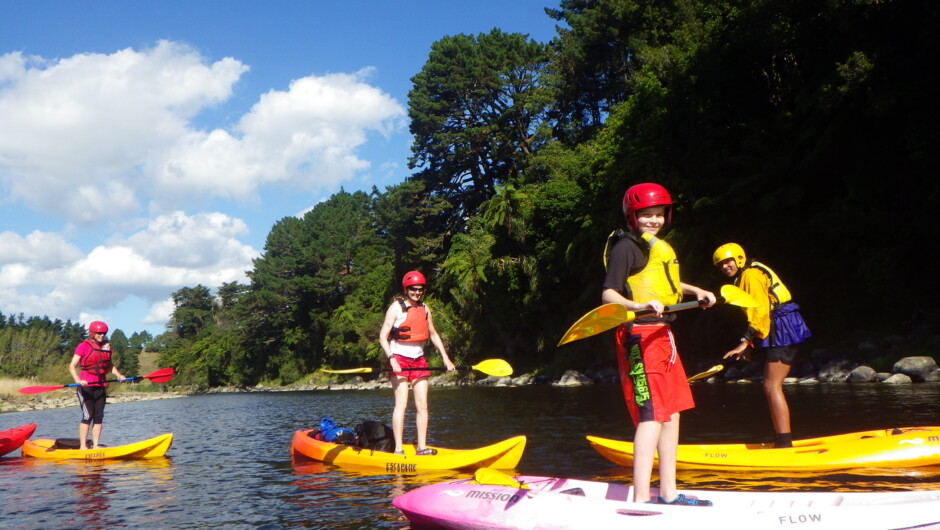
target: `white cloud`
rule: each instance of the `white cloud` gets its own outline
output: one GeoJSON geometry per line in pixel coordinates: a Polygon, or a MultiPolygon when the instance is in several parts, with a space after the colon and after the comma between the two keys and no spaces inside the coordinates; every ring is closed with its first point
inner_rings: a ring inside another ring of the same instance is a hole
{"type": "Polygon", "coordinates": [[[152,305],[149,314],[144,318],[142,322],[149,325],[157,324],[162,325],[166,323],[175,308],[175,305],[171,297],[152,305]]]}
{"type": "MultiPolygon", "coordinates": [[[[153,316],[164,310],[167,296],[181,287],[201,284],[213,289],[226,282],[236,281],[247,282],[245,274],[258,252],[234,239],[246,230],[244,222],[219,213],[207,213],[190,216],[175,212],[153,219],[146,228],[124,240],[98,246],[85,255],[66,245],[61,245],[63,252],[47,254],[45,261],[26,255],[21,263],[9,262],[0,269],[0,306],[7,312],[22,312],[28,315],[73,315],[100,314],[132,296],[154,304],[153,316]]],[[[19,242],[14,234],[0,234],[0,251],[14,247],[19,242]]],[[[23,241],[33,240],[33,246],[40,240],[56,241],[55,235],[34,233],[23,241]]],[[[163,321],[170,315],[166,311],[163,321]]]]}
{"type": "Polygon", "coordinates": [[[147,189],[148,177],[143,169],[149,158],[172,147],[190,131],[189,119],[205,106],[227,100],[235,82],[248,67],[230,57],[208,65],[195,51],[183,45],[161,40],[153,49],[138,51],[127,49],[110,54],[79,54],[58,61],[26,56],[16,52],[0,56],[0,153],[0,176],[7,182],[13,199],[22,201],[39,210],[60,215],[73,222],[88,223],[117,214],[133,212],[137,207],[137,193],[147,189]]]}
{"type": "Polygon", "coordinates": [[[392,97],[366,82],[372,71],[368,67],[356,73],[304,77],[291,82],[287,91],[272,90],[262,95],[231,131],[220,129],[206,131],[196,128],[191,121],[201,109],[227,101],[235,83],[249,67],[230,57],[210,64],[189,46],[162,40],[153,48],[139,51],[124,49],[111,54],[80,54],[56,60],[25,56],[17,51],[0,57],[0,175],[12,200],[83,225],[139,211],[141,202],[162,213],[212,197],[245,201],[255,201],[260,187],[274,184],[300,190],[331,190],[371,165],[356,154],[370,133],[388,135],[403,128],[405,111],[392,97]]]}
{"type": "Polygon", "coordinates": [[[68,243],[62,235],[58,234],[35,231],[24,237],[10,231],[0,233],[0,264],[21,264],[26,263],[41,270],[54,269],[68,263],[75,261],[81,254],[78,248],[68,243]]]}
{"type": "MultiPolygon", "coordinates": [[[[225,105],[248,66],[231,57],[211,62],[187,45],[162,40],[149,49],[77,54],[70,57],[50,59],[14,52],[0,55],[0,203],[9,217],[12,211],[39,213],[34,219],[19,215],[4,231],[19,223],[28,229],[0,233],[0,311],[74,320],[119,313],[132,302],[151,304],[143,324],[163,324],[173,308],[167,297],[181,287],[201,284],[213,289],[228,281],[247,281],[245,274],[259,252],[238,240],[249,232],[244,220],[222,213],[194,213],[205,209],[224,210],[227,201],[256,202],[263,193],[310,194],[310,203],[334,191],[343,183],[366,177],[373,167],[357,153],[373,135],[393,136],[405,128],[406,112],[391,96],[369,83],[372,70],[295,78],[286,90],[269,90],[229,129],[196,127],[194,118],[209,107],[225,105]],[[36,231],[22,235],[40,224],[44,227],[64,222],[62,232],[36,231]]],[[[253,227],[258,234],[271,227],[253,227]]]]}
{"type": "Polygon", "coordinates": [[[262,96],[236,126],[235,134],[217,129],[207,133],[194,131],[182,138],[155,174],[161,191],[174,191],[178,195],[195,192],[239,200],[252,199],[259,186],[275,182],[303,190],[329,189],[353,178],[356,172],[368,169],[370,164],[356,155],[356,149],[365,143],[369,132],[388,135],[403,126],[404,110],[391,96],[363,82],[371,70],[366,69],[354,74],[331,74],[320,77],[307,77],[293,81],[286,92],[272,90],[262,96]]]}

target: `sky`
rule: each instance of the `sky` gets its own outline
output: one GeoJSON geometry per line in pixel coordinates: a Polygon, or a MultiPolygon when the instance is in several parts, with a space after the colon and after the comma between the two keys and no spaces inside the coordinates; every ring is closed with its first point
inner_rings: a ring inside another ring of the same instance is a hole
{"type": "Polygon", "coordinates": [[[173,309],[172,292],[201,284],[213,290],[225,282],[248,282],[247,275],[274,223],[288,216],[299,216],[338,191],[382,189],[405,181],[412,137],[408,132],[407,95],[434,42],[448,35],[484,33],[496,28],[548,43],[556,34],[555,23],[543,10],[558,5],[548,0],[433,0],[336,2],[289,0],[195,0],[125,1],[36,0],[0,2],[0,311],[5,315],[41,316],[81,323],[102,320],[129,336],[135,332],[162,333],[173,309]]]}

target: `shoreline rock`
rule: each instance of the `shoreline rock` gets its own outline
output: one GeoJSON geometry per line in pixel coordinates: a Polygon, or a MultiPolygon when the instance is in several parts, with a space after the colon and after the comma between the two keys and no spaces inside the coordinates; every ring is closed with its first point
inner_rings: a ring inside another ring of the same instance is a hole
{"type": "MultiPolygon", "coordinates": [[[[15,412],[24,412],[73,407],[77,407],[78,403],[74,393],[65,394],[50,394],[52,395],[39,394],[32,396],[0,396],[0,413],[15,412]]],[[[108,406],[122,403],[183,397],[191,394],[180,392],[120,392],[108,396],[107,400],[108,406]]]]}

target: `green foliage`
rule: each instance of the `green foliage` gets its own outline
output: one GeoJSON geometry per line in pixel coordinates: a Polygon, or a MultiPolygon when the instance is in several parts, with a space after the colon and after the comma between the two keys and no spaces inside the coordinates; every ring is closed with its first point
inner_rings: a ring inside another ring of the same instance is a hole
{"type": "Polygon", "coordinates": [[[27,326],[23,327],[15,326],[8,326],[0,329],[0,371],[3,375],[16,378],[34,376],[43,368],[61,361],[66,364],[71,357],[66,358],[60,347],[61,337],[50,330],[27,326]]]}
{"type": "MultiPolygon", "coordinates": [[[[506,358],[520,372],[539,367],[585,367],[614,362],[607,334],[555,349],[558,338],[580,315],[599,304],[603,267],[601,252],[608,233],[622,225],[621,197],[628,185],[649,180],[664,184],[674,196],[674,227],[666,234],[680,256],[683,280],[715,290],[724,280],[709,260],[718,244],[733,240],[773,266],[794,293],[817,339],[850,335],[853,329],[887,325],[880,312],[851,310],[872,305],[897,308],[889,323],[901,328],[915,316],[935,313],[920,288],[897,279],[902,257],[932,255],[940,226],[931,217],[940,197],[937,178],[936,80],[922,71],[937,56],[940,4],[918,0],[903,2],[776,0],[747,1],[563,0],[546,14],[561,23],[557,37],[548,45],[497,29],[485,34],[445,36],[435,42],[409,93],[413,174],[403,183],[369,193],[340,191],[301,217],[286,217],[273,226],[245,285],[223,283],[214,295],[203,285],[174,292],[175,308],[167,334],[130,337],[127,349],[162,351],[161,364],[177,367],[178,381],[199,387],[293,382],[325,365],[339,367],[381,363],[376,336],[404,272],[416,268],[429,278],[427,300],[453,359],[506,358]]],[[[0,315],[0,371],[16,371],[36,362],[63,362],[85,333],[79,325],[0,315]],[[26,328],[37,334],[26,347],[26,328]]],[[[680,317],[676,332],[688,367],[722,349],[741,312],[709,311],[680,317]]]]}
{"type": "Polygon", "coordinates": [[[139,373],[139,349],[132,347],[124,332],[119,329],[115,329],[109,336],[109,341],[111,345],[113,362],[117,366],[121,373],[127,376],[143,375],[139,373]]]}
{"type": "Polygon", "coordinates": [[[454,207],[446,226],[454,230],[460,220],[493,195],[496,187],[524,170],[530,156],[545,139],[539,133],[544,117],[546,101],[537,89],[543,66],[548,59],[546,47],[520,34],[508,34],[494,28],[490,33],[475,36],[461,35],[445,37],[434,43],[422,71],[413,77],[414,88],[409,92],[410,127],[415,139],[410,167],[419,169],[414,178],[425,182],[429,192],[443,197],[454,207]]]}

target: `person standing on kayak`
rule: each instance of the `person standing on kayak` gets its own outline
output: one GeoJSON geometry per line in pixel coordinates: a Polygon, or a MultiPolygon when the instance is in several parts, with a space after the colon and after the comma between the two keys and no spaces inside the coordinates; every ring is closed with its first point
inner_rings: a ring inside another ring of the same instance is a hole
{"type": "Polygon", "coordinates": [[[395,441],[395,453],[401,454],[403,450],[404,419],[408,401],[409,385],[413,391],[416,410],[417,455],[436,455],[436,450],[427,447],[427,430],[429,417],[427,401],[430,371],[420,369],[428,367],[423,349],[429,339],[441,356],[447,372],[456,368],[447,354],[442,340],[434,326],[431,311],[421,300],[425,292],[427,283],[423,274],[412,270],[404,275],[402,282],[405,297],[398,297],[389,307],[379,335],[379,342],[386,355],[391,372],[389,376],[395,397],[392,425],[395,441]],[[406,368],[419,370],[401,371],[406,368]]]}
{"type": "Polygon", "coordinates": [[[670,245],[656,236],[670,226],[672,215],[672,200],[667,190],[658,183],[641,183],[628,188],[623,199],[623,211],[629,231],[618,230],[611,234],[605,248],[605,263],[607,270],[603,285],[602,302],[622,304],[629,311],[652,310],[654,314],[638,318],[617,328],[615,335],[618,364],[625,400],[636,430],[633,474],[635,502],[700,506],[712,505],[710,501],[689,498],[677,492],[676,473],[680,412],[695,407],[691,391],[670,327],[676,315],[662,313],[666,305],[680,302],[684,294],[694,295],[706,307],[713,306],[717,299],[713,293],[680,281],[677,257],[670,245]],[[650,485],[654,459],[658,451],[660,496],[651,500],[650,485]]]}
{"type": "Polygon", "coordinates": [[[734,242],[719,246],[713,254],[713,263],[728,277],[734,279],[734,284],[752,296],[758,303],[758,307],[744,309],[747,320],[747,326],[736,347],[725,354],[723,358],[750,360],[752,350],[756,348],[765,353],[763,389],[768,405],[775,433],[775,448],[793,447],[789,408],[783,390],[783,382],[789,373],[798,351],[798,345],[811,336],[809,331],[789,291],[769,267],[755,260],[748,261],[744,249],[734,242]]]}
{"type": "Polygon", "coordinates": [[[93,448],[99,447],[106,397],[106,378],[109,373],[114,375],[120,382],[126,379],[112,362],[112,350],[106,336],[108,328],[104,322],[94,321],[89,326],[89,338],[81,342],[76,348],[69,367],[72,376],[75,382],[81,385],[77,387],[76,391],[82,413],[82,419],[79,425],[79,442],[81,450],[89,449],[87,442],[90,424],[93,448]]]}

